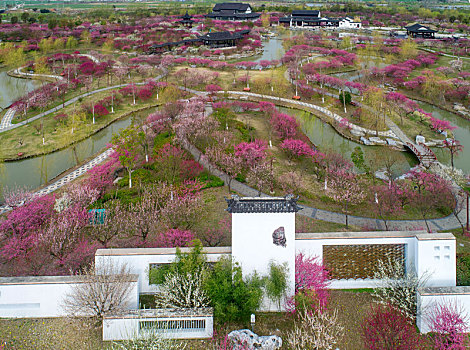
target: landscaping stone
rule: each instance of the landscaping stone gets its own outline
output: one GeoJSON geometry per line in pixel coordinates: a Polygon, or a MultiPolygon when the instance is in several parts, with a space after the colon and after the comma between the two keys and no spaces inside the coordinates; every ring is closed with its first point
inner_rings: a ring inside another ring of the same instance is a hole
{"type": "Polygon", "coordinates": [[[259,336],[251,331],[247,329],[237,330],[233,331],[228,334],[228,339],[232,342],[234,350],[251,349],[269,350],[273,350],[281,348],[282,344],[282,339],[278,336],[274,335],[268,336],[259,336]]]}
{"type": "Polygon", "coordinates": [[[360,137],[365,135],[365,133],[359,130],[352,129],[351,132],[352,135],[360,137]]]}
{"type": "Polygon", "coordinates": [[[376,144],[380,144],[383,145],[387,143],[387,142],[378,137],[370,137],[369,139],[372,143],[376,144]]]}

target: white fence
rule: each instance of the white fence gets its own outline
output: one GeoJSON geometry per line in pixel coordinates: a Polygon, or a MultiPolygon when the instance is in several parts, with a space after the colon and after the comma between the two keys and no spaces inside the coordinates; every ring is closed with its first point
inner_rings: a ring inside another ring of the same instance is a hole
{"type": "Polygon", "coordinates": [[[435,307],[439,305],[446,305],[457,308],[457,310],[461,312],[466,322],[467,329],[470,329],[470,286],[458,286],[456,287],[438,287],[424,288],[418,291],[417,299],[418,305],[418,310],[417,325],[421,333],[427,333],[431,331],[430,324],[430,315],[435,307]]]}
{"type": "Polygon", "coordinates": [[[171,310],[160,309],[150,310],[133,310],[123,315],[106,316],[103,321],[103,340],[107,341],[116,340],[134,339],[157,335],[163,338],[186,339],[211,338],[213,335],[213,320],[212,309],[183,310],[185,309],[171,310]]]}
{"type": "MultiPolygon", "coordinates": [[[[57,317],[66,316],[66,312],[63,308],[63,301],[66,295],[71,292],[74,286],[85,281],[80,276],[29,276],[27,277],[4,277],[0,278],[0,317],[11,318],[28,318],[57,317]]],[[[137,275],[133,275],[131,281],[133,285],[133,289],[130,293],[128,304],[128,308],[137,308],[139,304],[139,297],[138,290],[137,275]]]]}
{"type": "MultiPolygon", "coordinates": [[[[385,231],[383,232],[343,232],[321,233],[300,233],[296,235],[296,253],[302,252],[310,256],[317,256],[323,260],[324,247],[335,245],[380,245],[403,244],[405,251],[405,263],[407,269],[415,269],[418,276],[429,275],[427,286],[436,286],[443,287],[456,285],[456,244],[455,237],[450,233],[428,233],[424,231],[385,231]]],[[[344,279],[332,281],[331,288],[369,288],[374,287],[375,283],[373,279],[344,279]]]]}
{"type": "MultiPolygon", "coordinates": [[[[175,260],[176,248],[121,248],[119,249],[97,249],[95,256],[95,265],[98,270],[104,264],[110,263],[114,266],[120,266],[125,263],[129,268],[131,273],[139,275],[139,292],[142,294],[156,293],[158,287],[149,284],[148,272],[150,267],[173,262],[175,260]]],[[[231,255],[231,247],[205,247],[202,252],[206,253],[208,262],[216,262],[222,255],[231,255]]],[[[183,252],[189,252],[191,248],[179,248],[183,252]]]]}

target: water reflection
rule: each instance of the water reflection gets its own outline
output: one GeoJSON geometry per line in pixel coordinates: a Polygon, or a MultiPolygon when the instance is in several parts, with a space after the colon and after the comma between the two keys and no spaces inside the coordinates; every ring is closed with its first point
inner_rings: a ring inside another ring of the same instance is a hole
{"type": "Polygon", "coordinates": [[[413,155],[407,152],[400,152],[387,147],[379,146],[365,146],[356,142],[347,139],[338,134],[333,127],[326,123],[309,112],[281,107],[280,111],[296,116],[301,126],[302,130],[314,144],[324,151],[327,150],[333,150],[343,155],[346,159],[350,159],[351,154],[356,147],[360,147],[364,153],[366,161],[370,161],[389,156],[398,159],[393,169],[394,176],[398,176],[404,173],[417,164],[417,161],[413,155]]]}
{"type": "MultiPolygon", "coordinates": [[[[458,127],[453,132],[455,137],[464,147],[463,152],[456,156],[454,156],[454,166],[470,174],[470,121],[456,115],[452,113],[431,105],[427,103],[416,101],[424,111],[431,112],[437,118],[449,121],[452,125],[458,127]]],[[[440,162],[450,165],[450,154],[447,149],[439,148],[432,148],[440,162]]]]}

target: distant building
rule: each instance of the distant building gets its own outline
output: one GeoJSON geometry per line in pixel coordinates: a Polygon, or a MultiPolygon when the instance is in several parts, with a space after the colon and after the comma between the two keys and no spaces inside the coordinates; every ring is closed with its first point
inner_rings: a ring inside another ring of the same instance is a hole
{"type": "Polygon", "coordinates": [[[192,27],[194,20],[192,20],[192,16],[189,15],[187,11],[182,17],[182,20],[179,21],[181,24],[187,27],[192,27]]]}
{"type": "Polygon", "coordinates": [[[430,28],[417,23],[415,24],[404,27],[407,31],[407,35],[408,35],[414,38],[418,37],[425,38],[434,38],[437,31],[430,28]]]}
{"type": "Polygon", "coordinates": [[[250,5],[245,3],[221,3],[215,5],[212,12],[206,15],[206,17],[218,20],[227,20],[238,21],[255,20],[260,17],[260,13],[253,13],[250,5]]]}
{"type": "Polygon", "coordinates": [[[291,16],[284,17],[279,19],[279,24],[291,27],[335,27],[343,29],[358,29],[363,27],[360,21],[356,21],[348,17],[341,18],[337,18],[321,17],[320,11],[314,10],[297,10],[292,12],[291,16]]]}
{"type": "Polygon", "coordinates": [[[244,31],[232,32],[227,31],[219,32],[211,32],[199,37],[203,44],[213,48],[225,47],[229,47],[236,46],[237,42],[244,38],[244,36],[248,34],[250,30],[242,30],[244,31]]]}

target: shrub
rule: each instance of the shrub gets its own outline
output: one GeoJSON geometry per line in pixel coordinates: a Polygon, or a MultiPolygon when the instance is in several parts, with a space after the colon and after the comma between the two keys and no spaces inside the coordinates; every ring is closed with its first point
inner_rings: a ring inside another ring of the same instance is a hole
{"type": "Polygon", "coordinates": [[[242,321],[246,322],[249,318],[251,314],[257,310],[261,302],[263,293],[262,290],[262,283],[259,277],[255,275],[244,279],[242,274],[242,270],[239,264],[233,263],[231,258],[222,257],[215,265],[213,270],[206,283],[206,288],[209,298],[214,309],[214,317],[220,322],[242,321]]]}
{"type": "Polygon", "coordinates": [[[389,304],[387,305],[379,304],[372,307],[362,324],[362,334],[365,348],[369,350],[411,350],[424,349],[424,343],[417,332],[412,320],[408,318],[395,308],[389,304]]]}

